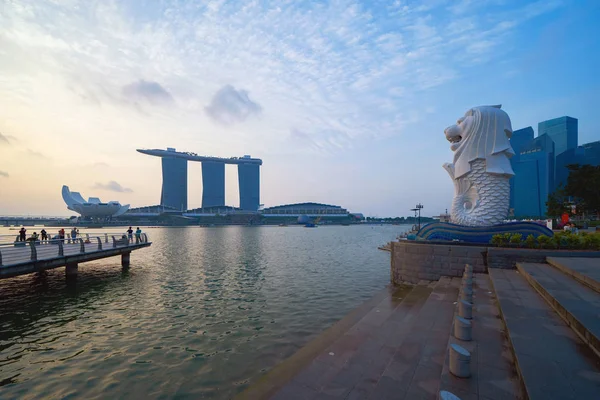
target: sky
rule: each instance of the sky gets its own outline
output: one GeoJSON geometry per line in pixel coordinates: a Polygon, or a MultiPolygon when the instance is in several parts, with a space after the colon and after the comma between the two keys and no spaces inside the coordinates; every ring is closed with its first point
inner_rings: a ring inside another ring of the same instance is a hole
{"type": "MultiPolygon", "coordinates": [[[[160,203],[161,160],[135,152],[136,148],[169,148],[220,157],[251,155],[264,161],[261,171],[261,202],[267,206],[309,201],[339,205],[367,216],[404,216],[419,202],[424,205],[423,215],[436,215],[450,207],[454,186],[441,164],[452,161],[452,153],[442,131],[472,106],[498,104],[510,115],[514,129],[537,125],[538,121],[568,115],[579,119],[579,144],[600,140],[600,122],[595,109],[600,100],[600,2],[593,0],[439,0],[335,1],[35,0],[0,0],[0,215],[71,215],[61,197],[61,185],[105,201],[114,200],[136,207],[160,203]]],[[[200,163],[188,163],[188,207],[200,207],[202,188],[200,163]]],[[[238,207],[237,169],[226,166],[226,203],[238,207]]]]}

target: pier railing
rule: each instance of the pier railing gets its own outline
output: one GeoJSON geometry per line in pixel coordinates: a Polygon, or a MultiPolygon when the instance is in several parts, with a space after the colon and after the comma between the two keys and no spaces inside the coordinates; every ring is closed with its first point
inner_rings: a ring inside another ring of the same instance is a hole
{"type": "MultiPolygon", "coordinates": [[[[149,239],[146,233],[142,233],[139,237],[135,234],[131,240],[127,235],[111,233],[105,233],[98,235],[92,235],[85,233],[76,238],[66,237],[63,239],[36,240],[16,241],[9,243],[0,243],[0,268],[18,264],[80,254],[98,252],[112,248],[122,248],[139,244],[145,244],[149,243],[149,239]]],[[[14,239],[14,235],[10,235],[14,239]]]]}
{"type": "MultiPolygon", "coordinates": [[[[94,237],[100,237],[104,238],[107,234],[109,238],[113,235],[118,236],[126,233],[125,231],[121,232],[100,232],[86,231],[84,232],[78,232],[76,235],[76,239],[83,239],[84,241],[94,237]]],[[[7,234],[0,234],[0,245],[7,244],[14,244],[15,242],[19,242],[19,232],[15,230],[15,233],[7,234]]],[[[44,228],[42,226],[41,229],[28,229],[26,237],[28,239],[31,237],[33,232],[37,233],[39,238],[41,239],[41,235],[39,231],[44,228]]],[[[59,240],[58,237],[59,236],[58,231],[48,232],[47,233],[49,241],[55,240],[59,240]]],[[[70,230],[65,230],[64,239],[72,239],[70,230]]]]}

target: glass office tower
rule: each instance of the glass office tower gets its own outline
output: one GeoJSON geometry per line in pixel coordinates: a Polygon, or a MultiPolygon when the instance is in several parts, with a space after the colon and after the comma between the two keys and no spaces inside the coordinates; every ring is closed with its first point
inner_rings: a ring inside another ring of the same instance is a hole
{"type": "Polygon", "coordinates": [[[578,145],[578,120],[574,118],[565,116],[541,122],[538,125],[538,137],[546,134],[554,141],[555,147],[555,154],[559,155],[568,150],[576,148],[578,145]]]}

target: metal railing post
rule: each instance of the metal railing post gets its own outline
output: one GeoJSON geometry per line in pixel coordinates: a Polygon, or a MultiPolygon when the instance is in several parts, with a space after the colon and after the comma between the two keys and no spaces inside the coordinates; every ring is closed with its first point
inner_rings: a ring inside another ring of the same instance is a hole
{"type": "Polygon", "coordinates": [[[80,242],[80,253],[85,253],[85,247],[83,239],[80,238],[79,240],[80,242]]]}
{"type": "Polygon", "coordinates": [[[2,266],[2,255],[0,250],[0,266],[2,266]]]}
{"type": "Polygon", "coordinates": [[[35,241],[31,241],[30,243],[31,253],[31,259],[32,261],[36,261],[37,259],[37,252],[35,244],[35,241]]]}
{"type": "Polygon", "coordinates": [[[116,248],[117,247],[117,243],[115,237],[116,236],[112,236],[113,244],[113,248],[116,248]]]}
{"type": "Polygon", "coordinates": [[[58,244],[59,246],[58,251],[58,255],[60,256],[64,256],[64,245],[63,240],[59,240],[58,244]]]}
{"type": "Polygon", "coordinates": [[[108,243],[108,234],[106,233],[104,234],[105,238],[105,243],[108,243]]]}
{"type": "Polygon", "coordinates": [[[98,249],[99,251],[102,250],[102,242],[100,238],[101,237],[97,237],[98,245],[98,249]]]}

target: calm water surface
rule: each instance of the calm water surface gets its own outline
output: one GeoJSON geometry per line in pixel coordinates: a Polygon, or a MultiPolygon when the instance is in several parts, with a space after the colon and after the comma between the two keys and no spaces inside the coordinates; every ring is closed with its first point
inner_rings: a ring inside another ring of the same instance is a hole
{"type": "MultiPolygon", "coordinates": [[[[364,226],[307,228],[292,226],[284,227],[145,228],[153,242],[152,248],[132,252],[130,272],[121,272],[119,257],[82,264],[76,284],[66,282],[63,268],[49,271],[46,277],[31,275],[0,281],[0,398],[198,398],[222,399],[229,398],[384,287],[389,281],[389,253],[377,250],[377,246],[389,241],[409,227],[403,226],[364,226]]],[[[0,234],[13,233],[6,228],[0,228],[0,234]]]]}

